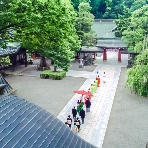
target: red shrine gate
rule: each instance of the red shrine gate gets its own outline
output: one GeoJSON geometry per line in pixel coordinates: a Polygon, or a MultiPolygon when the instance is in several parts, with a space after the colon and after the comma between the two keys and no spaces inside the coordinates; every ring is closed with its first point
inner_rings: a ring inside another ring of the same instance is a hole
{"type": "Polygon", "coordinates": [[[125,50],[125,48],[103,48],[103,61],[106,61],[107,59],[107,51],[119,52],[118,53],[118,62],[121,62],[121,50],[125,50]]]}

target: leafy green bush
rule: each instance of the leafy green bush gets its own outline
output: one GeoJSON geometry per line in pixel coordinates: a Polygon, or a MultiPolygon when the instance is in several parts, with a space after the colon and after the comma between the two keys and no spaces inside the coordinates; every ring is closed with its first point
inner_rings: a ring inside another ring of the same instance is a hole
{"type": "Polygon", "coordinates": [[[47,70],[43,71],[40,75],[40,78],[44,79],[48,79],[59,80],[64,79],[62,78],[66,77],[66,72],[64,71],[57,71],[55,72],[51,70],[47,70]]]}
{"type": "Polygon", "coordinates": [[[140,96],[146,96],[144,97],[148,96],[148,62],[147,64],[148,56],[148,49],[146,50],[140,55],[138,55],[136,61],[134,63],[133,67],[131,67],[128,71],[128,78],[126,84],[127,88],[131,89],[133,91],[139,95],[140,96]]]}
{"type": "Polygon", "coordinates": [[[3,69],[10,66],[11,64],[9,56],[5,56],[7,57],[0,57],[0,69],[3,69]]]}

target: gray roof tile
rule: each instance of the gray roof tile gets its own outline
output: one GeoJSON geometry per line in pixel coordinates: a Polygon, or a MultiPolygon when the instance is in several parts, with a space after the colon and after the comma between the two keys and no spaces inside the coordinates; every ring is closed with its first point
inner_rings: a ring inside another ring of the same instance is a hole
{"type": "Polygon", "coordinates": [[[0,84],[6,84],[6,87],[4,89],[4,94],[8,93],[13,90],[12,89],[12,88],[2,75],[0,77],[0,84]]]}
{"type": "Polygon", "coordinates": [[[18,148],[71,148],[94,148],[96,147],[88,143],[79,137],[74,133],[63,123],[58,119],[53,116],[52,115],[41,108],[35,105],[30,103],[25,100],[21,99],[16,96],[12,95],[4,95],[0,96],[0,147],[3,148],[11,148],[9,147],[18,148]]]}

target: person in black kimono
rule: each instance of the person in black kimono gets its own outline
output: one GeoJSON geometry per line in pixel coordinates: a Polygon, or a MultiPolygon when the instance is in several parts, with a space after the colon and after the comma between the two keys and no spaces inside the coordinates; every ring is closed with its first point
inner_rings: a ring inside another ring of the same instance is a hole
{"type": "Polygon", "coordinates": [[[78,133],[81,129],[80,128],[81,123],[78,117],[77,117],[75,121],[76,125],[78,129],[78,133]]]}
{"type": "Polygon", "coordinates": [[[67,123],[71,129],[72,120],[70,116],[71,115],[68,115],[67,122],[67,123]]]}

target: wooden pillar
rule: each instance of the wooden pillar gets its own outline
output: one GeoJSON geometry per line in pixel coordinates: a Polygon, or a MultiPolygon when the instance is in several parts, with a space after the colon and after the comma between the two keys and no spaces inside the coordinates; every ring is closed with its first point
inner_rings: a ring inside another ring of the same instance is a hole
{"type": "Polygon", "coordinates": [[[106,47],[105,49],[104,47],[103,57],[103,61],[106,61],[107,59],[106,47]]]}
{"type": "Polygon", "coordinates": [[[27,56],[26,49],[24,49],[25,62],[25,67],[27,67],[27,56]]]}
{"type": "Polygon", "coordinates": [[[121,62],[121,55],[120,50],[119,48],[118,55],[118,62],[121,62]]]}
{"type": "Polygon", "coordinates": [[[96,58],[95,52],[94,51],[94,61],[96,58]]]}

